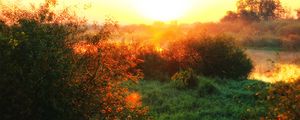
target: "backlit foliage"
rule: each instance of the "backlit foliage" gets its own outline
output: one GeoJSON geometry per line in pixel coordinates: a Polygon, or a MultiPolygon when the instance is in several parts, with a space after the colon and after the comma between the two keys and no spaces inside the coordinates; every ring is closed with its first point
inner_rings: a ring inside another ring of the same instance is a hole
{"type": "Polygon", "coordinates": [[[268,106],[268,112],[264,118],[267,119],[271,119],[290,120],[295,120],[299,118],[300,116],[300,109],[299,111],[300,105],[300,100],[299,102],[300,96],[300,84],[299,80],[295,80],[297,81],[289,83],[282,82],[278,82],[271,85],[266,91],[262,91],[262,92],[257,94],[262,98],[260,99],[266,101],[264,102],[265,106],[268,106]]]}
{"type": "Polygon", "coordinates": [[[16,8],[12,9],[4,9],[1,11],[0,38],[0,66],[0,73],[1,107],[1,118],[4,119],[147,119],[147,108],[143,107],[141,103],[141,98],[137,96],[134,103],[127,101],[128,96],[132,96],[130,91],[120,85],[125,81],[131,80],[136,82],[143,77],[141,72],[135,68],[139,60],[128,46],[117,46],[107,40],[113,35],[112,27],[118,26],[109,21],[102,26],[94,25],[94,34],[89,34],[87,23],[73,15],[69,14],[67,10],[60,13],[54,13],[50,7],[55,5],[55,1],[50,1],[31,11],[28,11],[16,8]]]}
{"type": "Polygon", "coordinates": [[[201,39],[192,41],[193,42],[188,43],[189,52],[187,53],[195,53],[196,55],[191,56],[192,59],[191,66],[196,72],[201,73],[204,75],[209,76],[224,78],[233,78],[237,79],[242,78],[247,78],[251,71],[253,67],[252,61],[248,57],[244,52],[243,49],[239,48],[234,42],[234,38],[223,36],[219,36],[215,37],[205,37],[201,39]]]}
{"type": "MultiPolygon", "coordinates": [[[[115,44],[109,43],[106,41],[102,41],[96,44],[80,42],[74,46],[74,52],[78,54],[77,64],[83,62],[83,64],[78,64],[83,68],[81,71],[77,71],[78,77],[74,84],[83,84],[87,89],[83,93],[93,93],[97,96],[99,100],[95,100],[94,104],[99,105],[99,112],[100,118],[111,119],[140,119],[147,114],[147,109],[141,105],[140,98],[136,98],[136,104],[131,103],[128,100],[128,96],[131,96],[132,93],[128,91],[129,90],[120,85],[125,81],[132,80],[136,82],[142,77],[142,73],[134,68],[139,61],[135,56],[128,48],[127,46],[116,46],[115,44]],[[93,48],[91,49],[85,49],[87,48],[93,48]],[[75,52],[79,50],[79,52],[75,52]]],[[[77,101],[83,104],[87,101],[77,101]]]]}
{"type": "Polygon", "coordinates": [[[172,80],[172,84],[177,88],[181,89],[188,88],[192,88],[197,86],[197,79],[194,74],[192,70],[193,69],[189,69],[187,70],[178,72],[173,75],[171,79],[172,80]]]}

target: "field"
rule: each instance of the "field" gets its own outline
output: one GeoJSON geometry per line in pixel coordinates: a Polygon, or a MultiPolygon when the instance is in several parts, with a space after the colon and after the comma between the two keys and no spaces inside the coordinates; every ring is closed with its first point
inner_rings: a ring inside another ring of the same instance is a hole
{"type": "Polygon", "coordinates": [[[210,120],[217,118],[221,120],[244,119],[259,119],[267,114],[267,107],[261,103],[259,103],[259,99],[256,93],[265,88],[268,84],[260,81],[251,80],[243,81],[228,81],[225,83],[219,83],[214,80],[216,79],[207,78],[201,77],[203,78],[199,78],[199,86],[194,89],[179,90],[173,87],[171,83],[167,82],[162,83],[158,81],[141,80],[139,84],[132,87],[132,90],[136,90],[139,91],[143,99],[143,104],[149,107],[150,111],[150,115],[155,119],[160,120],[180,120],[184,119],[195,120],[203,119],[210,120]]]}
{"type": "MultiPolygon", "coordinates": [[[[171,80],[167,82],[161,82],[157,80],[141,80],[138,84],[132,83],[127,84],[131,90],[139,92],[143,101],[143,105],[148,106],[150,110],[150,114],[154,119],[161,120],[180,120],[184,119],[195,120],[203,119],[208,120],[212,120],[216,118],[220,120],[245,119],[260,119],[268,115],[268,106],[266,101],[260,97],[259,93],[268,89],[271,85],[269,79],[251,80],[250,79],[241,81],[231,80],[220,80],[220,78],[210,78],[199,76],[198,79],[198,84],[196,88],[190,89],[178,89],[172,84],[171,80]]],[[[282,51],[284,52],[269,50],[256,50],[250,49],[246,51],[253,61],[255,65],[254,73],[266,74],[266,72],[275,69],[274,64],[289,64],[299,66],[295,61],[299,61],[300,52],[290,52],[282,51]]]]}

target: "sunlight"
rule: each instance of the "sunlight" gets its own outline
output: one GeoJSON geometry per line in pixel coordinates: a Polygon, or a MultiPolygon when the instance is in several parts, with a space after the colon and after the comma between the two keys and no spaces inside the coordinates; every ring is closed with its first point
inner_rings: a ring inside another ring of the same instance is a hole
{"type": "Polygon", "coordinates": [[[184,0],[136,0],[135,3],[135,4],[137,11],[139,11],[141,15],[150,19],[155,20],[164,21],[168,21],[177,19],[182,16],[186,13],[189,7],[189,2],[188,2],[184,0]]]}
{"type": "Polygon", "coordinates": [[[158,46],[154,49],[158,52],[161,53],[162,53],[164,49],[158,46]]]}
{"type": "Polygon", "coordinates": [[[97,47],[91,44],[89,44],[83,41],[84,42],[80,42],[73,45],[73,49],[74,53],[79,54],[84,54],[88,53],[89,54],[93,54],[97,53],[98,49],[97,47]]]}
{"type": "Polygon", "coordinates": [[[288,64],[276,64],[274,69],[273,69],[270,71],[263,73],[258,72],[254,72],[250,75],[250,79],[251,79],[264,80],[262,81],[273,83],[281,81],[288,82],[293,82],[299,79],[300,79],[300,67],[296,65],[288,64]]]}
{"type": "Polygon", "coordinates": [[[138,92],[134,92],[130,94],[126,97],[126,99],[125,100],[127,104],[130,108],[135,108],[141,106],[141,96],[138,92]]]}

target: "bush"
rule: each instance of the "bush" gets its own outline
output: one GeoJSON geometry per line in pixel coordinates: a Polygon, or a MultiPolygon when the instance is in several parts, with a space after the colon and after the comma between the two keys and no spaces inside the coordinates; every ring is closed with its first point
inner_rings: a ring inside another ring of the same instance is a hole
{"type": "Polygon", "coordinates": [[[151,46],[147,46],[148,49],[146,50],[142,50],[138,51],[140,52],[138,56],[139,59],[143,60],[137,67],[137,68],[142,70],[144,74],[144,78],[147,80],[154,80],[152,79],[163,81],[169,81],[172,75],[173,75],[180,70],[181,66],[180,62],[178,59],[179,57],[175,55],[178,55],[178,51],[174,51],[176,52],[169,50],[159,51],[155,50],[155,47],[151,46]]]}
{"type": "Polygon", "coordinates": [[[182,71],[181,71],[174,74],[171,79],[172,80],[172,84],[177,88],[181,89],[188,88],[193,88],[197,86],[197,79],[193,73],[191,69],[186,70],[182,71]]]}
{"type": "MultiPolygon", "coordinates": [[[[130,97],[129,90],[119,85],[124,81],[129,80],[136,81],[142,77],[139,71],[134,68],[137,62],[136,57],[131,53],[127,47],[117,46],[107,43],[100,38],[96,42],[93,40],[78,41],[86,37],[85,35],[87,26],[85,22],[66,14],[56,14],[49,11],[49,4],[45,4],[40,8],[31,12],[17,11],[1,11],[0,18],[4,20],[0,24],[0,94],[1,98],[0,105],[1,106],[0,115],[2,120],[11,119],[56,119],[60,120],[77,119],[142,119],[147,112],[140,104],[140,99],[135,99],[136,105],[128,104],[126,98],[130,97]]],[[[109,33],[98,32],[100,36],[110,36],[109,33]]],[[[106,27],[99,27],[102,31],[106,27]]]]}
{"type": "Polygon", "coordinates": [[[265,117],[268,119],[287,119],[294,120],[299,118],[300,116],[300,109],[299,111],[300,105],[300,100],[299,102],[300,96],[300,80],[297,81],[292,83],[285,83],[281,82],[273,84],[263,95],[262,93],[263,98],[266,102],[266,105],[270,107],[269,108],[268,116],[265,117]]]}
{"type": "Polygon", "coordinates": [[[218,36],[216,37],[205,37],[202,39],[195,41],[190,42],[188,43],[189,53],[194,53],[198,54],[199,57],[194,59],[191,63],[191,67],[197,72],[207,76],[216,76],[222,78],[247,78],[253,67],[251,60],[250,60],[241,48],[240,48],[233,42],[234,40],[233,38],[224,36],[218,36]]]}
{"type": "MultiPolygon", "coordinates": [[[[0,65],[0,83],[1,97],[2,97],[0,105],[4,108],[1,109],[1,115],[2,119],[61,119],[82,118],[83,114],[79,113],[82,111],[76,111],[72,104],[80,95],[84,95],[71,90],[77,90],[68,85],[71,79],[70,72],[74,68],[72,64],[72,49],[65,46],[65,38],[69,35],[67,31],[67,27],[62,25],[46,24],[42,24],[35,20],[22,19],[16,24],[10,27],[5,25],[0,26],[5,27],[7,31],[0,31],[3,36],[1,36],[0,47],[0,58],[1,56],[0,65]]],[[[83,99],[87,99],[84,96],[83,99]]]]}
{"type": "Polygon", "coordinates": [[[142,53],[139,57],[139,58],[144,61],[138,65],[137,68],[142,70],[145,79],[150,80],[157,79],[155,80],[165,81],[170,79],[169,74],[167,70],[166,69],[166,65],[168,64],[166,60],[160,56],[160,54],[153,52],[149,52],[151,53],[142,53]]]}

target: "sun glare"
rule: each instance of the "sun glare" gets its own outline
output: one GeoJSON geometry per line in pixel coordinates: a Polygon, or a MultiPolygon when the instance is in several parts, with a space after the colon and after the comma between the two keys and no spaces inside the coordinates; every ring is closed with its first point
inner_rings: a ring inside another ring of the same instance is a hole
{"type": "Polygon", "coordinates": [[[134,2],[137,10],[141,15],[145,17],[153,20],[166,21],[174,20],[179,18],[184,15],[187,11],[189,7],[189,2],[186,0],[137,0],[134,2]]]}

